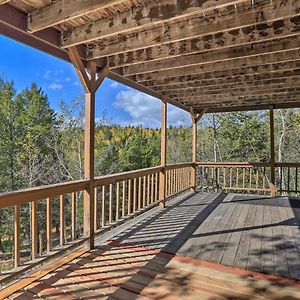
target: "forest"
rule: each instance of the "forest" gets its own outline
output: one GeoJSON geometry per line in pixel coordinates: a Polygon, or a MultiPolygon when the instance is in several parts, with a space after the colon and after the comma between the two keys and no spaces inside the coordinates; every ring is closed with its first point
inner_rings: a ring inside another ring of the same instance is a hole
{"type": "MultiPolygon", "coordinates": [[[[35,83],[20,92],[16,91],[14,83],[0,78],[0,192],[4,192],[55,183],[80,179],[84,178],[83,158],[84,140],[83,142],[84,108],[83,96],[79,95],[69,103],[61,101],[59,113],[52,109],[46,93],[35,83]]],[[[267,162],[269,158],[269,118],[268,111],[254,111],[252,112],[238,112],[206,115],[198,125],[198,160],[214,162],[236,161],[267,162]]],[[[95,175],[110,174],[160,165],[160,128],[124,127],[116,124],[103,113],[102,118],[97,121],[95,136],[95,175]]],[[[300,157],[300,141],[298,137],[300,132],[300,114],[298,109],[288,109],[275,111],[275,130],[276,162],[298,162],[300,157]]],[[[167,131],[167,163],[191,161],[192,132],[190,126],[176,127],[170,126],[167,131]]],[[[6,237],[11,237],[13,232],[12,209],[0,209],[0,253],[3,259],[12,255],[12,241],[6,237]]],[[[28,216],[30,209],[29,205],[23,205],[21,213],[23,239],[24,247],[30,243],[30,223],[28,216]]],[[[53,208],[54,222],[58,222],[59,208],[53,208]]],[[[45,209],[42,205],[38,212],[42,214],[45,209]]],[[[41,228],[45,225],[41,223],[41,228]]]]}

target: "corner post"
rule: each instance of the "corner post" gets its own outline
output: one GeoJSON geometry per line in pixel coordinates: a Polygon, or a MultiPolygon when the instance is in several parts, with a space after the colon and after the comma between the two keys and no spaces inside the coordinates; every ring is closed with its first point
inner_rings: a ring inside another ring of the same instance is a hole
{"type": "Polygon", "coordinates": [[[197,125],[206,112],[207,110],[206,108],[202,109],[200,113],[197,116],[194,112],[193,108],[191,108],[190,113],[191,113],[192,123],[192,156],[191,175],[191,189],[195,191],[196,189],[196,171],[197,153],[197,125]]]}
{"type": "Polygon", "coordinates": [[[192,156],[191,175],[191,188],[194,192],[196,189],[196,170],[197,152],[197,119],[195,114],[191,111],[192,125],[192,156]]]}
{"type": "Polygon", "coordinates": [[[85,91],[85,114],[84,137],[84,173],[85,179],[89,181],[87,189],[84,192],[84,235],[87,239],[85,243],[86,248],[90,249],[94,248],[94,200],[94,183],[95,179],[94,164],[95,124],[95,110],[96,92],[110,70],[106,66],[97,74],[96,62],[89,62],[87,71],[76,47],[70,47],[68,52],[70,60],[74,66],[85,91]]]}
{"type": "Polygon", "coordinates": [[[276,192],[275,177],[275,147],[274,128],[274,108],[275,107],[271,106],[269,108],[269,112],[270,132],[270,154],[271,174],[271,196],[274,197],[276,196],[277,190],[276,192]]]}
{"type": "Polygon", "coordinates": [[[164,208],[165,206],[165,202],[166,182],[166,151],[167,141],[166,143],[167,137],[166,131],[167,125],[167,102],[166,97],[163,96],[161,100],[162,102],[162,110],[161,123],[162,121],[161,130],[161,164],[162,170],[160,171],[159,190],[159,195],[160,207],[164,208]]]}

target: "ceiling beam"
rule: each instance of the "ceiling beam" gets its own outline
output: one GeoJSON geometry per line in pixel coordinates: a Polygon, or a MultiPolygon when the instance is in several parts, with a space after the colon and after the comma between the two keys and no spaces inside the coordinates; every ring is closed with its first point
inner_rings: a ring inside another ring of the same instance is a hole
{"type": "Polygon", "coordinates": [[[259,73],[254,73],[252,67],[248,68],[234,69],[229,69],[224,71],[209,73],[198,74],[174,77],[172,77],[144,82],[149,87],[155,88],[158,91],[163,91],[167,89],[186,87],[196,84],[205,86],[214,85],[231,84],[257,80],[276,79],[291,77],[300,75],[300,60],[289,62],[282,64],[282,68],[275,68],[282,63],[266,65],[267,69],[263,72],[259,73]]]}
{"type": "MultiPolygon", "coordinates": [[[[207,113],[218,113],[229,112],[246,111],[265,110],[269,110],[269,105],[271,104],[268,104],[264,105],[249,105],[239,106],[223,107],[217,108],[219,107],[212,107],[208,108],[207,113]]],[[[300,108],[300,102],[299,100],[291,103],[272,104],[274,107],[274,109],[283,109],[296,108],[300,108]]],[[[201,112],[201,108],[200,108],[196,110],[198,111],[196,112],[201,112]]]]}
{"type": "Polygon", "coordinates": [[[146,73],[157,72],[168,70],[176,71],[177,68],[189,67],[190,66],[197,67],[197,70],[202,69],[207,72],[211,70],[216,70],[218,66],[227,65],[236,65],[236,67],[240,66],[270,63],[282,60],[281,56],[285,57],[285,59],[289,59],[290,56],[296,59],[300,57],[295,56],[296,50],[297,48],[299,54],[300,35],[292,36],[292,37],[252,44],[237,47],[221,49],[189,55],[183,55],[179,57],[165,59],[163,60],[144,63],[128,66],[122,68],[122,74],[126,76],[146,73]],[[274,56],[281,58],[278,60],[274,60],[274,56]]]}
{"type": "Polygon", "coordinates": [[[277,89],[274,91],[269,90],[256,92],[258,93],[252,92],[250,95],[248,92],[236,94],[232,93],[213,94],[199,95],[188,94],[184,95],[178,95],[180,96],[173,95],[173,99],[180,99],[180,102],[184,103],[188,99],[189,103],[194,101],[197,102],[204,102],[210,100],[216,103],[222,103],[226,101],[239,101],[246,100],[250,98],[264,98],[283,97],[287,97],[296,96],[300,97],[300,88],[286,88],[284,89],[277,89]]]}
{"type": "Polygon", "coordinates": [[[281,70],[286,69],[286,63],[292,62],[299,58],[300,48],[291,50],[263,54],[249,57],[239,57],[235,59],[206,63],[204,59],[199,58],[199,63],[195,63],[191,65],[170,69],[165,69],[151,73],[137,74],[136,79],[140,82],[156,80],[170,77],[174,77],[190,75],[196,75],[205,74],[206,78],[212,78],[217,72],[225,74],[224,76],[228,76],[231,69],[233,74],[256,74],[268,72],[269,70],[273,70],[273,65],[276,64],[277,70],[281,70]],[[227,71],[228,75],[226,75],[227,71]]]}
{"type": "Polygon", "coordinates": [[[287,19],[283,19],[260,24],[259,26],[252,26],[216,33],[218,34],[211,34],[186,40],[161,45],[136,51],[125,52],[117,55],[112,55],[107,58],[108,65],[112,68],[128,66],[135,64],[154,62],[159,63],[160,60],[175,57],[179,57],[183,55],[193,54],[215,50],[235,47],[249,44],[265,42],[265,41],[274,40],[299,34],[300,28],[298,23],[295,17],[287,19]]]}
{"type": "Polygon", "coordinates": [[[284,87],[298,87],[300,84],[300,76],[293,77],[278,79],[269,79],[258,81],[237,82],[233,84],[211,85],[206,86],[202,84],[198,84],[192,85],[182,88],[176,88],[165,90],[160,92],[166,95],[171,95],[175,94],[177,95],[189,93],[205,94],[209,93],[210,94],[226,92],[240,92],[248,90],[255,90],[255,91],[263,89],[274,89],[284,87]]]}
{"type": "Polygon", "coordinates": [[[160,24],[166,21],[173,21],[179,18],[186,18],[200,12],[202,13],[213,8],[215,9],[220,6],[237,4],[241,2],[250,2],[246,0],[223,0],[216,2],[215,0],[201,1],[193,1],[179,0],[175,1],[155,0],[143,0],[143,6],[135,7],[128,11],[102,19],[94,21],[84,25],[76,27],[70,32],[66,32],[63,38],[62,47],[68,47],[101,39],[110,37],[114,35],[122,33],[123,34],[137,30],[160,24]]]}
{"type": "Polygon", "coordinates": [[[210,34],[215,34],[219,32],[231,30],[234,35],[234,30],[252,25],[258,26],[262,23],[274,20],[280,19],[299,14],[300,3],[296,0],[287,0],[283,2],[280,0],[273,0],[252,6],[249,0],[247,9],[243,6],[240,12],[232,4],[226,11],[214,12],[212,16],[199,15],[192,17],[188,20],[160,26],[139,31],[132,34],[119,34],[116,38],[102,39],[98,42],[91,45],[89,49],[90,53],[89,58],[104,57],[125,52],[138,50],[178,41],[185,40],[210,34]]]}
{"type": "Polygon", "coordinates": [[[242,87],[246,85],[254,86],[267,85],[287,82],[289,79],[293,81],[296,80],[300,82],[300,69],[298,69],[293,73],[288,73],[284,75],[286,73],[280,73],[276,75],[282,75],[274,78],[271,74],[262,75],[245,76],[241,76],[234,78],[225,78],[215,79],[203,81],[198,80],[187,82],[180,82],[168,85],[163,85],[151,87],[156,91],[162,93],[170,92],[176,90],[182,90],[194,87],[223,89],[230,88],[238,87],[242,87]]]}
{"type": "Polygon", "coordinates": [[[9,2],[11,0],[0,0],[0,5],[4,4],[9,2]]]}
{"type": "Polygon", "coordinates": [[[108,7],[122,3],[125,0],[88,0],[67,0],[69,1],[62,0],[58,0],[40,9],[35,10],[29,15],[28,22],[28,29],[30,32],[34,32],[68,21],[85,15],[91,13],[100,9],[104,9],[108,7]]]}

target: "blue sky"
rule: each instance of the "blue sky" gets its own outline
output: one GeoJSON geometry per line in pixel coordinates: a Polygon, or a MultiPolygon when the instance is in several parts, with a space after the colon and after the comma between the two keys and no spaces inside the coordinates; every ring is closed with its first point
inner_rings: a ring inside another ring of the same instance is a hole
{"type": "MultiPolygon", "coordinates": [[[[0,35],[0,76],[4,77],[6,80],[13,81],[18,92],[31,85],[32,82],[36,82],[48,96],[52,108],[59,112],[59,104],[62,99],[67,103],[77,96],[83,94],[83,90],[75,72],[71,64],[19,43],[0,35]]],[[[160,101],[151,97],[106,78],[97,93],[96,102],[96,117],[100,119],[104,111],[113,123],[123,125],[141,125],[145,127],[160,127],[161,110],[160,101]]],[[[187,113],[173,106],[169,105],[168,112],[168,123],[173,126],[184,125],[190,125],[190,118],[187,113]]]]}

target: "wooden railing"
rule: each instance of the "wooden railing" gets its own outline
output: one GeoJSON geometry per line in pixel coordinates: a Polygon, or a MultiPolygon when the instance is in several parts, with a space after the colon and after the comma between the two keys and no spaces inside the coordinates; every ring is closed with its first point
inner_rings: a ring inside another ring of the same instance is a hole
{"type": "MultiPolygon", "coordinates": [[[[209,190],[221,190],[229,192],[238,192],[264,194],[271,194],[271,163],[258,163],[218,162],[214,163],[206,162],[199,162],[197,165],[197,185],[202,191],[209,190]]],[[[300,163],[275,163],[275,183],[276,195],[298,195],[300,192],[300,163]]]]}
{"type": "Polygon", "coordinates": [[[277,163],[275,164],[276,172],[276,184],[277,190],[279,195],[298,195],[300,192],[300,181],[299,183],[300,175],[300,163],[277,163]]]}
{"type": "Polygon", "coordinates": [[[88,187],[88,180],[77,181],[53,185],[0,194],[0,209],[10,209],[10,216],[13,220],[13,237],[0,237],[12,242],[13,247],[13,262],[7,263],[6,270],[15,267],[14,272],[1,272],[0,277],[0,285],[20,274],[46,261],[51,257],[54,257],[84,241],[82,234],[82,221],[80,226],[77,221],[77,210],[78,202],[83,200],[82,192],[88,187]],[[54,206],[59,216],[57,219],[57,224],[53,224],[53,210],[54,206]],[[21,211],[25,210],[25,215],[22,219],[25,224],[21,224],[21,211]],[[26,241],[25,234],[25,230],[30,237],[30,241],[26,241]],[[41,243],[39,238],[43,232],[44,238],[41,243]],[[21,236],[23,237],[21,245],[21,236]],[[52,232],[56,228],[56,232],[52,232]],[[23,229],[22,235],[21,228],[23,229]]]}
{"type": "Polygon", "coordinates": [[[270,183],[270,164],[266,163],[238,163],[234,162],[222,163],[202,163],[201,162],[197,163],[198,168],[197,184],[201,190],[208,190],[212,189],[219,190],[223,190],[229,192],[233,192],[260,193],[265,194],[271,192],[270,183]]]}
{"type": "MultiPolygon", "coordinates": [[[[77,181],[0,194],[0,209],[8,209],[13,222],[13,237],[4,237],[12,242],[13,253],[5,272],[0,273],[0,285],[15,277],[68,250],[81,244],[90,237],[83,237],[84,216],[83,209],[83,192],[89,189],[89,180],[77,181]],[[24,234],[24,229],[30,234],[30,242],[21,244],[21,238],[24,234]],[[26,218],[21,218],[21,213],[26,210],[26,218]],[[24,222],[30,225],[25,228],[24,222]]],[[[191,163],[168,165],[164,170],[162,166],[98,177],[94,181],[94,191],[95,195],[94,208],[94,232],[100,233],[118,222],[143,211],[159,203],[160,172],[165,171],[165,191],[166,197],[170,197],[191,187],[191,163]]]]}
{"type": "Polygon", "coordinates": [[[191,186],[191,168],[192,164],[191,163],[188,163],[184,164],[180,164],[169,166],[166,167],[166,196],[168,197],[183,191],[190,188],[191,186]]]}

